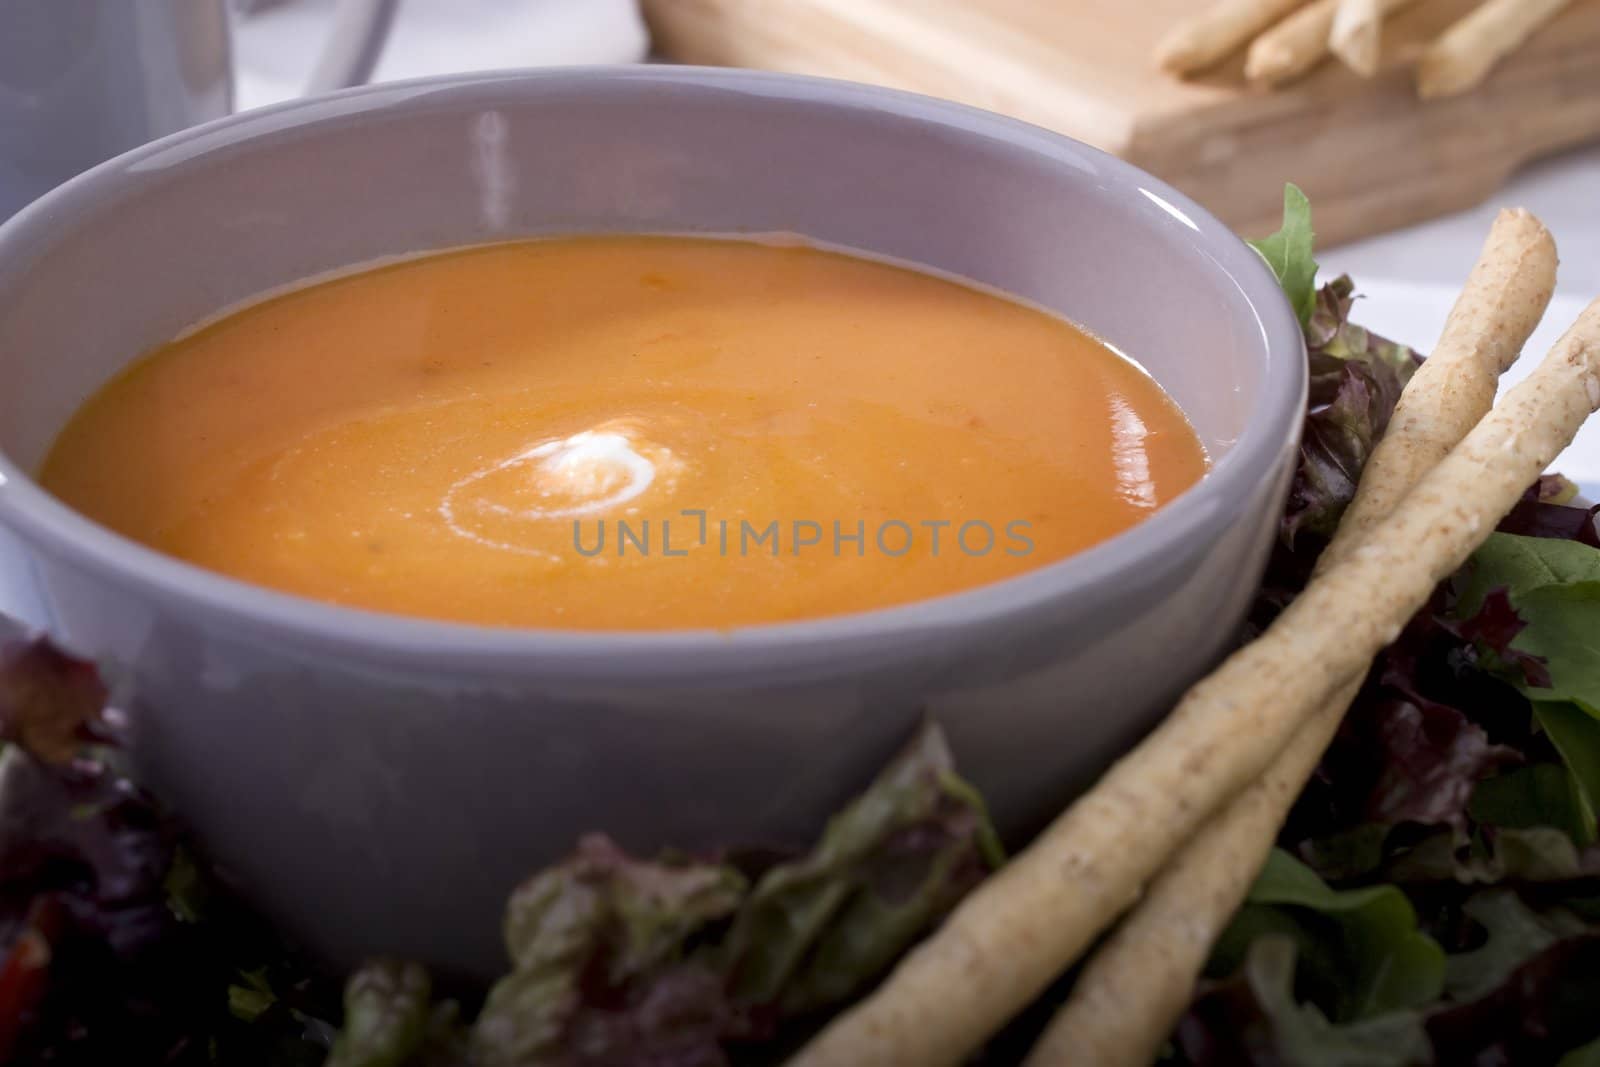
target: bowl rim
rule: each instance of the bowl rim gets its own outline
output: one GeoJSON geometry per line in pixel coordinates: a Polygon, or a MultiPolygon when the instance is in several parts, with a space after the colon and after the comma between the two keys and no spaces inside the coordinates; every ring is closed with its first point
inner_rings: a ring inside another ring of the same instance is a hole
{"type": "Polygon", "coordinates": [[[531,654],[558,656],[568,672],[609,674],[624,667],[705,676],[767,662],[826,659],[865,641],[946,631],[966,632],[1027,613],[1069,596],[1102,605],[1116,598],[1143,561],[1175,550],[1195,530],[1269,477],[1299,432],[1307,389],[1303,336],[1298,320],[1265,261],[1210,213],[1159,179],[1101,150],[1036,125],[973,107],[904,91],[812,76],[697,66],[639,65],[572,67],[451,74],[371,85],[237,113],[165,137],[113,158],[67,181],[0,224],[0,255],[49,245],[53,220],[94,203],[128,174],[161,170],[161,156],[180,160],[293,127],[406,107],[410,102],[478,91],[539,92],[541,88],[604,91],[626,86],[783,98],[793,103],[862,111],[939,126],[959,135],[988,137],[1080,169],[1088,162],[1112,185],[1134,188],[1197,234],[1209,261],[1235,285],[1256,318],[1268,354],[1258,400],[1230,451],[1197,483],[1143,522],[1080,553],[996,582],[919,601],[864,612],[730,628],[627,631],[505,627],[405,616],[323,602],[225,576],[161,553],[101,526],[56,499],[0,450],[0,524],[20,535],[28,552],[50,555],[145,596],[202,610],[239,632],[324,651],[344,651],[399,664],[440,657],[514,668],[531,654]]]}

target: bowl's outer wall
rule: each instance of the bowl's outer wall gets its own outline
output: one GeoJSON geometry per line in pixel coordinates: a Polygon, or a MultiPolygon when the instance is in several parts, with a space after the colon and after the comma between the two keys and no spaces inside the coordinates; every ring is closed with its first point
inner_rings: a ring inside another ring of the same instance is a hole
{"type": "Polygon", "coordinates": [[[1000,587],[972,613],[899,613],[905,623],[798,642],[768,641],[745,657],[719,650],[605,658],[603,643],[576,657],[530,638],[521,656],[485,656],[424,642],[403,651],[262,627],[129,575],[175,566],[96,532],[119,568],[49,535],[34,488],[0,481],[0,510],[29,542],[58,628],[77,648],[118,665],[125,693],[143,709],[135,753],[151,782],[188,818],[222,863],[309,944],[340,962],[383,951],[483,974],[499,967],[498,913],[517,878],[568,850],[578,832],[604,829],[635,850],[748,842],[801,843],[888,758],[926,708],[948,727],[961,765],[1012,835],[1034,827],[1132,742],[1229,643],[1264,563],[1292,463],[1302,382],[1268,366],[1295,360],[1260,271],[1217,223],[1097,153],[1023,125],[920,99],[818,81],[696,72],[589,72],[404,84],[224,121],[117,160],[26,212],[0,234],[0,441],[13,471],[32,469],[75,407],[130,359],[221,308],[308,276],[380,257],[536,233],[602,231],[785,231],[938,267],[1014,292],[1069,316],[1142,361],[1184,407],[1213,456],[1223,463],[1261,407],[1280,409],[1248,477],[1193,490],[1179,535],[1131,568],[1115,549],[1093,553],[1114,584],[1084,563],[1057,593],[1015,597],[1000,587]]]}

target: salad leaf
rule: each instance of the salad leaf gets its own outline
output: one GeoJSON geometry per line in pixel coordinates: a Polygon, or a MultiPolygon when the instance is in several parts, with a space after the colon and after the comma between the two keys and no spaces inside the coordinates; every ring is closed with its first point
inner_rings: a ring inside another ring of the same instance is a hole
{"type": "Polygon", "coordinates": [[[1462,613],[1475,612],[1492,589],[1504,589],[1519,606],[1522,594],[1544,587],[1600,581],[1600,551],[1579,541],[1523,536],[1497,531],[1489,536],[1472,558],[1466,572],[1468,576],[1460,595],[1462,613]]]}
{"type": "Polygon", "coordinates": [[[1546,505],[1563,506],[1571,505],[1581,494],[1580,487],[1570,479],[1558,473],[1548,473],[1541,476],[1525,495],[1524,504],[1529,500],[1546,505]]]}
{"type": "MultiPolygon", "coordinates": [[[[1551,584],[1517,594],[1517,610],[1529,623],[1514,645],[1518,650],[1544,660],[1549,667],[1545,683],[1522,686],[1530,699],[1571,702],[1582,706],[1592,714],[1600,715],[1600,580],[1551,584]]],[[[1600,549],[1591,551],[1600,561],[1600,549]]]]}
{"type": "Polygon", "coordinates": [[[1506,676],[1512,683],[1533,688],[1548,688],[1551,684],[1547,658],[1516,648],[1515,641],[1528,626],[1525,616],[1514,607],[1507,591],[1498,587],[1483,597],[1476,614],[1460,622],[1440,618],[1439,624],[1471,647],[1479,659],[1478,665],[1486,670],[1506,676]]]}
{"type": "Polygon", "coordinates": [[[1429,1037],[1418,1013],[1403,1010],[1341,1025],[1332,1023],[1316,1006],[1299,1002],[1296,993],[1297,944],[1291,937],[1266,935],[1252,942],[1235,978],[1206,986],[1177,1027],[1175,1038],[1186,1062],[1199,1067],[1401,1067],[1432,1062],[1429,1037]]]}
{"type": "Polygon", "coordinates": [[[723,1064],[720,1041],[731,1026],[732,1009],[718,976],[706,962],[693,958],[693,942],[736,910],[746,886],[737,871],[716,864],[647,862],[630,858],[605,837],[586,837],[571,860],[532,878],[513,894],[506,916],[506,939],[514,970],[493,987],[469,1038],[474,1062],[484,1067],[613,1062],[626,1048],[669,1062],[723,1064]]]}
{"type": "Polygon", "coordinates": [[[1537,700],[1533,705],[1537,721],[1559,754],[1569,773],[1569,781],[1573,796],[1572,806],[1576,809],[1568,825],[1572,838],[1580,844],[1592,844],[1597,840],[1596,807],[1600,802],[1600,720],[1577,705],[1537,700]]]}
{"type": "Polygon", "coordinates": [[[0,644],[0,742],[17,743],[42,762],[61,764],[70,761],[84,745],[104,735],[102,714],[108,694],[93,664],[69,656],[45,637],[0,644]]]}
{"type": "Polygon", "coordinates": [[[113,740],[102,715],[105,690],[92,668],[42,641],[9,644],[0,658],[0,687],[12,745],[0,752],[0,1062],[91,1067],[112,1063],[247,1067],[310,1067],[323,1061],[329,1031],[316,1017],[318,996],[302,962],[290,959],[277,936],[201,870],[175,821],[151,797],[118,772],[107,750],[82,745],[113,740]],[[274,985],[288,971],[298,976],[274,985]]]}
{"type": "Polygon", "coordinates": [[[1456,628],[1434,613],[1443,603],[1436,598],[1380,657],[1296,812],[1290,828],[1293,850],[1327,878],[1348,879],[1368,874],[1382,865],[1393,829],[1402,826],[1448,826],[1457,836],[1467,831],[1469,802],[1479,782],[1526,758],[1513,744],[1529,734],[1530,713],[1515,689],[1478,674],[1472,648],[1456,628]],[[1521,710],[1506,714],[1508,700],[1521,710]]]}
{"type": "Polygon", "coordinates": [[[926,728],[866,793],[833,819],[811,855],[771,870],[759,881],[739,914],[722,951],[739,1000],[781,1004],[786,1012],[800,1014],[843,1002],[860,986],[862,976],[882,973],[915,937],[947,912],[1004,857],[978,795],[952,775],[953,760],[941,731],[926,728]]]}
{"type": "Polygon", "coordinates": [[[1206,985],[1176,1029],[1175,1040],[1184,1062],[1200,1067],[1407,1067],[1424,1064],[1532,1064],[1553,1062],[1564,1054],[1586,1056],[1600,1029],[1600,1017],[1592,1009],[1600,981],[1600,937],[1588,932],[1552,941],[1541,950],[1531,948],[1540,938],[1522,927],[1503,925],[1497,936],[1505,943],[1503,956],[1481,960],[1478,976],[1504,972],[1503,980],[1477,998],[1424,1011],[1400,1010],[1345,1024],[1332,1023],[1314,1004],[1304,1003],[1297,995],[1296,945],[1289,937],[1264,936],[1253,943],[1240,971],[1231,980],[1206,985]],[[1507,972],[1504,964],[1520,950],[1533,952],[1507,972]]]}
{"type": "Polygon", "coordinates": [[[163,915],[168,912],[162,879],[171,862],[173,846],[169,830],[149,799],[118,779],[103,765],[86,765],[61,774],[28,758],[21,750],[11,750],[0,757],[0,889],[73,894],[76,917],[129,941],[138,941],[138,927],[159,917],[140,914],[145,905],[158,904],[163,915]],[[127,931],[122,931],[124,904],[135,909],[127,931]]]}
{"type": "Polygon", "coordinates": [[[248,1022],[253,1022],[269,1011],[276,1002],[276,998],[265,975],[259,972],[248,972],[241,975],[241,982],[228,986],[229,1011],[236,1017],[248,1022]]]}
{"type": "Polygon", "coordinates": [[[1398,855],[1385,866],[1383,876],[1396,884],[1411,886],[1431,883],[1461,887],[1502,884],[1511,885],[1566,883],[1590,879],[1600,875],[1600,851],[1591,847],[1580,849],[1564,831],[1551,827],[1508,829],[1486,826],[1465,841],[1450,833],[1430,835],[1398,855]]]}
{"type": "Polygon", "coordinates": [[[426,969],[416,964],[393,961],[377,961],[358,970],[346,983],[344,1027],[325,1062],[325,1067],[402,1067],[436,1062],[441,1067],[465,1062],[459,1036],[454,1027],[454,1004],[447,1002],[436,1009],[431,1002],[431,981],[426,969]]]}
{"type": "Polygon", "coordinates": [[[1392,1010],[1424,1004],[1438,997],[1444,983],[1444,955],[1440,946],[1418,928],[1416,914],[1409,900],[1397,887],[1381,886],[1341,891],[1330,888],[1312,870],[1282,850],[1274,850],[1252,889],[1248,901],[1221,939],[1214,955],[1214,965],[1226,971],[1241,966],[1251,944],[1266,932],[1293,940],[1304,965],[1300,980],[1331,1018],[1337,1021],[1355,1021],[1392,1010]]]}
{"type": "Polygon", "coordinates": [[[1265,239],[1249,242],[1263,258],[1274,273],[1304,327],[1310,321],[1314,300],[1317,265],[1313,257],[1314,237],[1309,199],[1297,186],[1290,184],[1285,187],[1283,224],[1279,231],[1265,239]]]}
{"type": "Polygon", "coordinates": [[[726,1044],[769,1038],[778,1024],[846,1001],[871,984],[1001,859],[993,829],[975,792],[956,778],[944,734],[930,723],[864,793],[834,818],[811,853],[759,870],[742,870],[732,861],[637,860],[603,837],[586,838],[572,859],[531,879],[512,897],[505,926],[514,971],[494,987],[470,1035],[478,1067],[627,1063],[724,1064],[726,1044]]]}
{"type": "Polygon", "coordinates": [[[1566,1054],[1559,1062],[1557,1067],[1600,1067],[1600,1039],[1566,1054]]]}
{"type": "MultiPolygon", "coordinates": [[[[1445,953],[1443,988],[1434,999],[1373,1018],[1424,1026],[1428,1045],[1401,1063],[1540,1063],[1581,1056],[1600,1026],[1574,1005],[1585,996],[1587,941],[1599,934],[1600,862],[1593,811],[1600,792],[1600,721],[1585,709],[1600,652],[1588,642],[1591,586],[1600,582],[1591,513],[1559,504],[1571,491],[1566,482],[1548,478],[1535,487],[1463,572],[1447,585],[1380,658],[1312,786],[1298,804],[1282,841],[1325,876],[1357,883],[1350,889],[1399,891],[1413,901],[1421,928],[1445,953]]],[[[1298,950],[1291,1004],[1253,1017],[1270,1036],[1272,1059],[1236,1057],[1235,1062],[1317,1063],[1292,1043],[1308,1011],[1333,1030],[1351,1022],[1338,998],[1353,980],[1327,963],[1338,954],[1305,933],[1306,921],[1250,926],[1252,902],[1212,960],[1219,970],[1237,964],[1273,936],[1290,940],[1298,950]],[[1343,975],[1336,990],[1323,976],[1343,975]]],[[[1348,1062],[1384,1064],[1382,1050],[1361,1050],[1348,1062]]],[[[1190,1030],[1204,1022],[1203,1010],[1184,1020],[1190,1030]]],[[[1323,1035],[1330,1047],[1342,1048],[1342,1034],[1323,1035]]],[[[1309,572],[1274,564],[1279,575],[1309,572]]],[[[1199,1010],[1220,986],[1195,1001],[1199,1010]]],[[[1204,1034],[1220,1041],[1215,1024],[1204,1034]]]]}
{"type": "Polygon", "coordinates": [[[1531,537],[1575,541],[1600,549],[1600,531],[1595,522],[1600,505],[1590,508],[1572,506],[1578,494],[1578,486],[1560,475],[1544,475],[1527,493],[1497,528],[1503,533],[1531,537]]]}
{"type": "Polygon", "coordinates": [[[1541,915],[1528,908],[1515,893],[1505,890],[1493,890],[1474,895],[1463,906],[1464,914],[1484,928],[1487,937],[1480,948],[1451,956],[1446,967],[1446,990],[1453,999],[1470,1000],[1485,995],[1504,983],[1517,968],[1559,940],[1584,931],[1586,924],[1569,914],[1541,915]]]}
{"type": "Polygon", "coordinates": [[[1470,801],[1470,816],[1476,822],[1507,829],[1553,828],[1578,844],[1592,844],[1595,839],[1594,813],[1589,810],[1581,787],[1565,765],[1544,763],[1518,768],[1478,783],[1470,801]]]}
{"type": "Polygon", "coordinates": [[[1376,756],[1376,775],[1364,811],[1364,818],[1378,824],[1417,823],[1431,825],[1463,825],[1469,802],[1479,780],[1518,758],[1512,749],[1491,744],[1485,731],[1455,708],[1430,701],[1387,700],[1380,703],[1353,723],[1353,730],[1370,729],[1375,736],[1364,739],[1363,751],[1376,756]]]}
{"type": "MultiPolygon", "coordinates": [[[[1591,931],[1559,939],[1514,969],[1500,984],[1483,996],[1432,1012],[1425,1021],[1438,1064],[1502,1063],[1507,1064],[1552,1063],[1563,1055],[1600,1038],[1600,1016],[1594,1005],[1600,1002],[1600,933],[1591,931]]],[[[1519,934],[1503,933],[1502,937],[1517,937],[1526,945],[1528,936],[1525,929],[1519,934]]]]}
{"type": "Polygon", "coordinates": [[[1384,865],[1387,844],[1393,827],[1385,823],[1364,822],[1319,838],[1310,838],[1298,843],[1297,855],[1319,875],[1333,882],[1349,882],[1378,870],[1384,865]]]}
{"type": "Polygon", "coordinates": [[[1596,840],[1595,813],[1600,804],[1600,648],[1600,550],[1585,543],[1496,533],[1475,555],[1461,595],[1461,606],[1480,605],[1480,615],[1493,610],[1498,597],[1513,605],[1521,626],[1504,629],[1502,645],[1488,656],[1482,665],[1518,688],[1529,701],[1533,716],[1570,773],[1578,811],[1574,838],[1585,845],[1596,840]],[[1529,670],[1528,663],[1537,661],[1538,670],[1529,670]]]}
{"type": "Polygon", "coordinates": [[[1306,331],[1310,375],[1308,412],[1302,435],[1301,454],[1283,523],[1283,541],[1291,550],[1302,531],[1330,537],[1353,496],[1360,473],[1386,429],[1400,394],[1419,362],[1411,349],[1387,341],[1349,322],[1355,287],[1348,277],[1340,277],[1317,292],[1306,331]]]}

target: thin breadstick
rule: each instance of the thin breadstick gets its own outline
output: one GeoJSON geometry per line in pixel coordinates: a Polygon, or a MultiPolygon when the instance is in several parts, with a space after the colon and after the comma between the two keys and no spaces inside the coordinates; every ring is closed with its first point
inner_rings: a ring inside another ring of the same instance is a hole
{"type": "Polygon", "coordinates": [[[1264,85],[1279,85],[1295,79],[1320,63],[1329,53],[1328,44],[1336,10],[1342,0],[1316,0],[1310,5],[1294,13],[1256,38],[1246,54],[1245,70],[1246,78],[1253,83],[1264,85]]]}
{"type": "Polygon", "coordinates": [[[827,1067],[848,1062],[923,1067],[958,1063],[1068,967],[1095,936],[1134,902],[1144,881],[1224,803],[1262,774],[1311,716],[1342,686],[1358,678],[1446,577],[1460,567],[1600,404],[1600,306],[1597,299],[1528,379],[1518,386],[1396,507],[1392,515],[1306,588],[1266,632],[1188,692],[1170,717],[1048,828],[1031,846],[975,890],[928,940],[914,950],[870,997],[832,1022],[792,1060],[792,1067],[827,1067]]]}
{"type": "Polygon", "coordinates": [[[1464,93],[1479,85],[1499,61],[1522,45],[1530,36],[1568,6],[1572,0],[1489,0],[1452,26],[1424,52],[1418,66],[1417,87],[1419,97],[1430,99],[1464,93]]]}
{"type": "MultiPolygon", "coordinates": [[[[1141,1067],[1152,1062],[1187,1004],[1216,939],[1244,901],[1293,803],[1315,770],[1362,682],[1358,677],[1321,708],[1262,777],[1201,830],[1152,884],[1146,896],[1091,958],[1071,994],[1031,1052],[1025,1067],[1091,1062],[1101,1067],[1141,1067]]],[[[1367,465],[1354,500],[1318,566],[1319,573],[1343,559],[1491,409],[1499,376],[1510,367],[1541,319],[1554,291],[1557,262],[1555,245],[1546,228],[1526,211],[1503,211],[1496,220],[1481,255],[1447,321],[1441,340],[1402,394],[1389,429],[1367,465]]]]}
{"type": "MultiPolygon", "coordinates": [[[[1284,84],[1301,76],[1319,64],[1330,55],[1330,39],[1341,0],[1316,0],[1311,5],[1294,13],[1255,39],[1246,55],[1245,75],[1253,83],[1272,86],[1284,84]]],[[[1411,4],[1416,0],[1380,0],[1381,11],[1386,15],[1411,4]]]]}
{"type": "Polygon", "coordinates": [[[1156,48],[1156,60],[1161,69],[1177,75],[1189,74],[1209,67],[1244,45],[1258,33],[1303,4],[1306,0],[1220,0],[1203,12],[1176,25],[1161,39],[1156,48]]]}
{"type": "Polygon", "coordinates": [[[1416,0],[1340,0],[1329,33],[1329,47],[1348,67],[1363,77],[1370,78],[1378,72],[1381,54],[1382,24],[1387,16],[1412,4],[1416,0]]]}

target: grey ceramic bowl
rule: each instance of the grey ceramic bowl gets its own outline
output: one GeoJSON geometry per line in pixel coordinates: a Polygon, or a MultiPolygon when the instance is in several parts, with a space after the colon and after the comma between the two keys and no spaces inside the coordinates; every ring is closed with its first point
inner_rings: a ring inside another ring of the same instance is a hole
{"type": "Polygon", "coordinates": [[[606,830],[634,849],[807,841],[929,713],[948,727],[960,764],[1013,836],[1038,825],[1142,733],[1229,644],[1265,562],[1295,451],[1305,386],[1301,333],[1267,269],[1247,247],[1195,204],[1135,168],[1044,130],[948,103],[855,85],[743,72],[656,67],[468,76],[365,89],[232,117],[133,151],[73,181],[0,228],[0,520],[27,545],[58,631],[73,647],[117,665],[138,716],[135,754],[143,773],[261,902],[312,946],[341,962],[381,950],[480,973],[498,968],[500,903],[522,874],[563,854],[582,831],[606,830]],[[284,596],[202,571],[131,543],[64,508],[28,477],[74,408],[131,359],[220,309],[312,275],[391,255],[534,234],[591,231],[785,231],[940,268],[1018,294],[1072,318],[1141,360],[1185,409],[1216,462],[1208,477],[1142,526],[1082,555],[993,586],[889,611],[734,631],[618,635],[499,630],[383,616],[284,596]]]}

